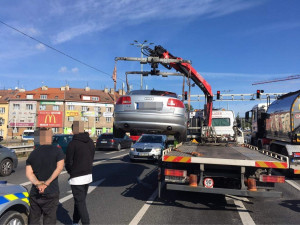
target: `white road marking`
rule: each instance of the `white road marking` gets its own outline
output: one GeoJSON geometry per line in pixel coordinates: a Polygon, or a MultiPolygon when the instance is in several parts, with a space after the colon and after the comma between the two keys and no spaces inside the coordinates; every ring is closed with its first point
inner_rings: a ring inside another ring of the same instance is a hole
{"type": "Polygon", "coordinates": [[[255,223],[247,210],[244,205],[242,201],[250,202],[249,201],[248,199],[244,197],[240,197],[228,195],[226,195],[225,199],[227,200],[225,201],[232,200],[233,200],[235,205],[236,205],[237,210],[241,219],[243,225],[255,225],[255,223]]]}
{"type": "MultiPolygon", "coordinates": [[[[96,162],[93,163],[93,166],[98,165],[102,163],[110,160],[113,159],[121,157],[127,155],[127,154],[128,153],[117,156],[107,159],[96,162]]],[[[31,182],[29,181],[27,182],[22,183],[19,185],[23,186],[27,186],[31,184],[31,182]]],[[[60,175],[67,173],[67,171],[65,170],[61,172],[60,175]]]]}
{"type": "MultiPolygon", "coordinates": [[[[89,194],[93,191],[94,191],[96,187],[100,185],[105,179],[106,178],[99,180],[92,183],[90,185],[88,189],[88,194],[89,194]]],[[[59,201],[61,204],[73,198],[73,194],[69,194],[71,195],[68,195],[60,199],[59,201]]]]}
{"type": "Polygon", "coordinates": [[[300,191],[300,187],[299,184],[298,184],[295,182],[291,180],[286,180],[286,183],[290,184],[291,186],[295,188],[299,191],[300,191]]]}
{"type": "Polygon", "coordinates": [[[124,150],[116,151],[105,153],[103,154],[107,154],[107,155],[116,153],[117,152],[122,152],[126,150],[125,148],[124,150]]]}
{"type": "Polygon", "coordinates": [[[157,196],[158,192],[158,190],[157,188],[148,200],[144,205],[139,211],[129,224],[130,225],[137,225],[145,214],[148,209],[153,202],[157,196]]]}

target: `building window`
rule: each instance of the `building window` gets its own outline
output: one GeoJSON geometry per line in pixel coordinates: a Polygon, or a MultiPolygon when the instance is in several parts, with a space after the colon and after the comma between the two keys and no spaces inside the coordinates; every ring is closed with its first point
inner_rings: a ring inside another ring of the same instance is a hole
{"type": "Polygon", "coordinates": [[[55,111],[59,111],[59,105],[53,105],[53,110],[55,111]]]}
{"type": "Polygon", "coordinates": [[[74,105],[68,105],[68,110],[74,110],[74,105]]]}
{"type": "Polygon", "coordinates": [[[68,120],[69,122],[73,122],[74,121],[74,117],[70,116],[69,115],[68,120]]]}
{"type": "Polygon", "coordinates": [[[0,131],[0,136],[4,136],[4,130],[2,128],[0,131]]]}
{"type": "Polygon", "coordinates": [[[33,110],[33,104],[26,104],[26,110],[33,110]]]}
{"type": "MultiPolygon", "coordinates": [[[[5,122],[6,121],[2,118],[0,118],[0,126],[2,126],[5,122]]],[[[0,135],[0,136],[4,136],[2,135],[0,135]]]]}
{"type": "Polygon", "coordinates": [[[86,106],[82,106],[82,111],[88,111],[88,107],[86,106]]]}
{"type": "Polygon", "coordinates": [[[5,112],[5,107],[0,107],[0,114],[4,114],[5,112]]]}
{"type": "Polygon", "coordinates": [[[109,123],[111,122],[111,117],[106,117],[106,122],[109,123]]]}
{"type": "Polygon", "coordinates": [[[101,135],[102,133],[102,128],[98,129],[96,129],[96,135],[101,135]]]}
{"type": "Polygon", "coordinates": [[[13,104],[13,110],[20,110],[20,104],[13,104]]]}
{"type": "Polygon", "coordinates": [[[59,132],[59,128],[56,127],[52,128],[53,135],[54,134],[55,134],[59,132]]]}
{"type": "Polygon", "coordinates": [[[99,97],[92,97],[92,100],[95,101],[99,101],[99,97]]]}
{"type": "Polygon", "coordinates": [[[99,107],[94,107],[94,109],[96,112],[100,112],[101,110],[101,108],[99,107]]]}
{"type": "Polygon", "coordinates": [[[106,112],[112,112],[112,108],[111,107],[107,107],[106,110],[106,112]]]}
{"type": "Polygon", "coordinates": [[[47,95],[40,95],[40,99],[47,99],[47,95]]]}
{"type": "Polygon", "coordinates": [[[99,117],[95,117],[95,121],[98,122],[100,121],[100,118],[99,117]]]}
{"type": "Polygon", "coordinates": [[[16,98],[20,98],[20,95],[17,95],[16,98]]]}
{"type": "Polygon", "coordinates": [[[41,110],[46,110],[46,105],[40,105],[39,108],[41,110]]]}
{"type": "Polygon", "coordinates": [[[81,117],[81,121],[83,121],[87,122],[88,121],[88,117],[81,117]]]}
{"type": "Polygon", "coordinates": [[[26,95],[26,99],[33,99],[33,95],[26,95]]]}
{"type": "Polygon", "coordinates": [[[55,99],[58,99],[58,96],[55,96],[55,99]]]}
{"type": "Polygon", "coordinates": [[[106,128],[106,133],[110,133],[111,132],[111,128],[106,128]]]}

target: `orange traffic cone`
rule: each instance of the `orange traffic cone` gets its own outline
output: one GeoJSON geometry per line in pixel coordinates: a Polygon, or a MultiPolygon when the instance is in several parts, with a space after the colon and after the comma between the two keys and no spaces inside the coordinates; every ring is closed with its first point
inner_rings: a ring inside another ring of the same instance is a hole
{"type": "Polygon", "coordinates": [[[256,182],[256,180],[252,178],[248,178],[248,190],[251,191],[257,191],[256,182]]]}
{"type": "Polygon", "coordinates": [[[193,174],[190,174],[189,179],[189,186],[197,187],[197,175],[193,174]]]}

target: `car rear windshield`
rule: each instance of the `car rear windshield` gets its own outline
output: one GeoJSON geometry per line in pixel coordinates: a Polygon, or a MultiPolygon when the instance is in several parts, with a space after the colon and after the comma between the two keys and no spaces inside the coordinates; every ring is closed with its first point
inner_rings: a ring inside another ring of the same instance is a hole
{"type": "Polygon", "coordinates": [[[134,90],[136,91],[132,91],[128,94],[131,95],[148,95],[165,96],[177,98],[177,94],[172,92],[165,91],[153,90],[134,90]]]}
{"type": "Polygon", "coordinates": [[[140,143],[162,143],[162,137],[160,136],[143,136],[137,141],[140,143]]]}
{"type": "Polygon", "coordinates": [[[113,139],[113,134],[102,134],[104,135],[100,135],[99,138],[100,139],[113,139]]]}

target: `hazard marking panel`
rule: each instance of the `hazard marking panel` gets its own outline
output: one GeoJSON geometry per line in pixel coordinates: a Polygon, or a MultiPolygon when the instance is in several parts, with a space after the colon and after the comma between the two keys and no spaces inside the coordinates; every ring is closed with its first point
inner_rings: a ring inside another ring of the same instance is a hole
{"type": "Polygon", "coordinates": [[[270,168],[288,168],[288,164],[285,162],[272,162],[260,161],[256,161],[255,163],[255,167],[270,168]]]}
{"type": "Polygon", "coordinates": [[[208,188],[213,188],[214,184],[214,182],[212,178],[205,178],[203,182],[205,187],[208,188]]]}
{"type": "Polygon", "coordinates": [[[175,156],[164,156],[163,161],[170,162],[174,162],[187,163],[191,163],[191,157],[187,157],[175,156]]]}
{"type": "Polygon", "coordinates": [[[300,170],[294,170],[294,174],[300,174],[300,170]]]}

